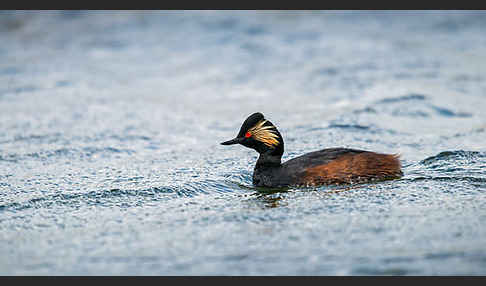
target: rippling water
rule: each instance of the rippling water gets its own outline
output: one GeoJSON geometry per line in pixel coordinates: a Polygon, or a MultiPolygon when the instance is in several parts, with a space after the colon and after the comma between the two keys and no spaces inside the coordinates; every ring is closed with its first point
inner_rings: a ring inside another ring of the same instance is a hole
{"type": "Polygon", "coordinates": [[[0,12],[0,257],[0,275],[486,275],[486,35],[486,12],[338,12],[246,11],[67,12],[0,12]],[[338,146],[401,154],[404,176],[401,180],[344,187],[325,186],[315,189],[255,189],[250,182],[257,152],[237,146],[222,146],[218,143],[234,137],[245,117],[258,110],[279,128],[287,145],[283,160],[319,149],[338,146]]]}

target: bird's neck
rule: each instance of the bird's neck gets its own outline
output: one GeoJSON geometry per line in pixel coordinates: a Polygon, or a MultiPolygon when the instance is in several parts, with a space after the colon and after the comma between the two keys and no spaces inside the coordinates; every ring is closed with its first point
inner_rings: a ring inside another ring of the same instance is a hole
{"type": "Polygon", "coordinates": [[[282,155],[274,155],[270,153],[260,153],[260,155],[256,163],[255,169],[256,168],[257,169],[261,167],[279,167],[281,164],[281,159],[282,155]]]}

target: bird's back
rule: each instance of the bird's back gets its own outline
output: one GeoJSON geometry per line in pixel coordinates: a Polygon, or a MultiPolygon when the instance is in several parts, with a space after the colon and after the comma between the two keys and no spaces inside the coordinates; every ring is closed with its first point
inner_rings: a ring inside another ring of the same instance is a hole
{"type": "Polygon", "coordinates": [[[353,183],[359,183],[382,180],[399,178],[403,175],[400,168],[400,163],[397,155],[381,154],[368,151],[345,148],[330,148],[312,152],[289,160],[281,165],[280,173],[280,177],[286,176],[289,185],[311,185],[353,183]]]}

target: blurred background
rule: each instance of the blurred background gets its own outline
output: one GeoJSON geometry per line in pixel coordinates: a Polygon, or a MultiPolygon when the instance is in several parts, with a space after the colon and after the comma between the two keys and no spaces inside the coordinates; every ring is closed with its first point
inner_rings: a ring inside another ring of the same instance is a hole
{"type": "Polygon", "coordinates": [[[486,264],[486,178],[486,148],[484,144],[486,123],[486,13],[482,11],[0,11],[0,275],[411,275],[485,275],[486,264]],[[405,175],[401,180],[341,189],[326,187],[309,190],[266,191],[253,188],[251,178],[257,154],[252,149],[218,144],[235,136],[247,115],[259,111],[277,126],[285,139],[284,161],[310,151],[331,147],[348,147],[387,153],[400,153],[405,175]]]}

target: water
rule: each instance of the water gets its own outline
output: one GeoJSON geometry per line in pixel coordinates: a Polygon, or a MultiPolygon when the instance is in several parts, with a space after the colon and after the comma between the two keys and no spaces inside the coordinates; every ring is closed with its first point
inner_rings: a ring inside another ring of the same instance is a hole
{"type": "Polygon", "coordinates": [[[486,13],[465,11],[389,12],[218,11],[84,12],[27,11],[0,12],[0,275],[486,275],[486,54],[486,13]],[[245,117],[259,110],[280,129],[285,141],[285,159],[327,147],[349,147],[389,153],[400,153],[405,176],[399,180],[353,186],[279,190],[253,188],[251,178],[257,152],[237,146],[222,146],[218,144],[235,136],[245,117]]]}

